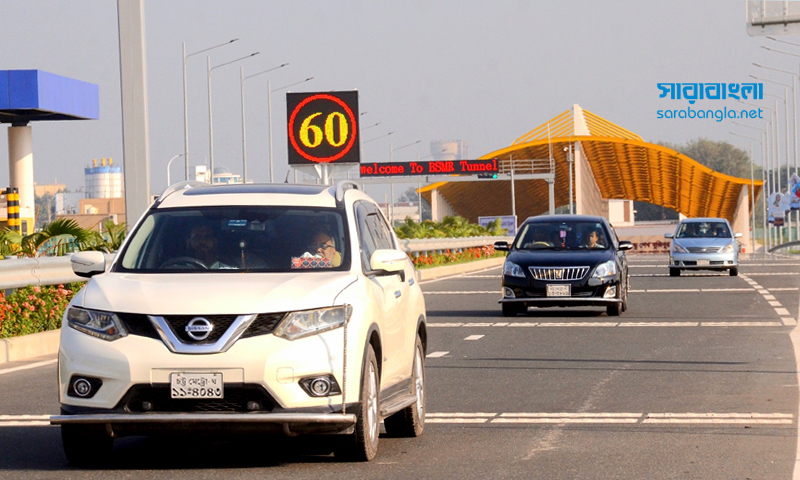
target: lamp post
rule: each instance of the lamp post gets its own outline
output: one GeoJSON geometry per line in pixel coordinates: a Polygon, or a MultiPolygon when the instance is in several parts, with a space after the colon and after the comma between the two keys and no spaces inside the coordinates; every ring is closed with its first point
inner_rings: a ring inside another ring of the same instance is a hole
{"type": "MultiPolygon", "coordinates": [[[[777,129],[777,125],[773,124],[772,117],[775,116],[777,123],[777,114],[776,109],[762,105],[745,102],[740,100],[740,103],[766,109],[771,112],[769,118],[767,119],[764,134],[764,141],[763,145],[765,154],[762,158],[762,178],[766,191],[765,198],[769,196],[770,192],[775,188],[773,163],[776,149],[776,138],[773,134],[777,129]],[[770,170],[770,174],[766,172],[768,166],[770,170]]],[[[772,240],[773,229],[770,229],[765,214],[765,220],[764,222],[766,245],[768,249],[773,245],[772,240]]]]}
{"type": "Polygon", "coordinates": [[[185,147],[184,151],[185,161],[185,180],[189,179],[190,171],[189,154],[188,125],[188,105],[187,82],[187,68],[188,58],[195,55],[230,44],[239,40],[238,38],[221,44],[197,51],[187,55],[185,42],[182,43],[183,55],[183,83],[184,117],[184,141],[185,147]]]}
{"type": "Polygon", "coordinates": [[[181,154],[178,154],[174,156],[168,161],[167,170],[167,186],[171,186],[170,175],[170,169],[172,161],[179,157],[184,156],[185,156],[185,153],[181,154]]]}
{"type": "MultiPolygon", "coordinates": [[[[750,144],[750,152],[751,180],[751,188],[750,192],[751,206],[751,223],[752,233],[751,244],[752,252],[755,253],[755,210],[754,187],[754,175],[753,154],[752,141],[750,144]]],[[[756,141],[758,141],[761,146],[762,140],[758,138],[740,134],[733,132],[729,132],[730,134],[756,141]]],[[[753,128],[758,128],[734,122],[738,125],[753,128]]]]}
{"type": "Polygon", "coordinates": [[[245,184],[247,183],[247,165],[246,142],[245,104],[244,86],[247,79],[288,66],[290,63],[284,63],[280,65],[245,77],[243,71],[243,67],[240,67],[241,91],[242,130],[242,144],[243,166],[243,175],[242,179],[245,184]]]}
{"type": "Polygon", "coordinates": [[[209,159],[211,184],[213,185],[214,174],[213,125],[211,83],[211,78],[213,70],[257,55],[261,52],[255,52],[248,55],[212,67],[211,65],[210,56],[207,56],[207,70],[208,92],[209,129],[209,159]]]}
{"type": "Polygon", "coordinates": [[[268,80],[268,122],[269,144],[269,182],[273,184],[274,173],[273,150],[272,120],[272,99],[272,92],[278,91],[313,80],[315,77],[308,77],[308,78],[274,89],[271,88],[271,82],[268,80]]]}

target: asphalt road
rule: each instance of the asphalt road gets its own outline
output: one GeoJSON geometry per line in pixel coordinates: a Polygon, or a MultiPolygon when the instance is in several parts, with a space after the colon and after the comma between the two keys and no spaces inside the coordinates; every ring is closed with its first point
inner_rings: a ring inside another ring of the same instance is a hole
{"type": "Polygon", "coordinates": [[[113,478],[157,479],[242,478],[399,478],[694,479],[792,479],[797,449],[798,390],[795,354],[789,334],[794,329],[800,308],[800,259],[744,259],[739,278],[707,272],[669,278],[665,256],[630,256],[632,285],[628,311],[620,317],[607,317],[603,309],[538,309],[514,318],[502,318],[498,304],[500,268],[424,283],[431,334],[427,362],[428,412],[426,431],[419,439],[382,438],[378,457],[371,463],[340,463],[315,442],[255,437],[232,439],[171,438],[163,439],[127,438],[116,441],[110,470],[78,471],[68,466],[62,452],[58,427],[47,426],[46,416],[58,413],[54,357],[4,364],[0,370],[0,478],[26,479],[113,478]]]}

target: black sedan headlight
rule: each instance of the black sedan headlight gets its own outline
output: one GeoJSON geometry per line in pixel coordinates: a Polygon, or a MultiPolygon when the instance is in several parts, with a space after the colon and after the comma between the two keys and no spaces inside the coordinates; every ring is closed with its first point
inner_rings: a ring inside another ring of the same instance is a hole
{"type": "Polygon", "coordinates": [[[614,276],[618,273],[617,263],[612,259],[597,266],[593,275],[594,278],[598,278],[603,279],[614,276]]]}

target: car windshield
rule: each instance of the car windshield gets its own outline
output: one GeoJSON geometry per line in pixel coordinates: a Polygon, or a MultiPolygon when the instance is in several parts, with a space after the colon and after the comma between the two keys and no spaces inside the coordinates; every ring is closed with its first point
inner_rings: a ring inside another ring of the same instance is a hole
{"type": "Polygon", "coordinates": [[[342,212],[335,209],[279,206],[207,207],[153,210],[143,219],[121,253],[121,258],[116,267],[117,271],[144,273],[184,273],[188,272],[223,273],[242,271],[269,272],[292,272],[348,269],[349,256],[342,212]]]}
{"type": "Polygon", "coordinates": [[[609,234],[602,223],[590,221],[550,221],[528,223],[523,225],[515,242],[515,248],[519,250],[575,250],[606,249],[610,247],[609,234]]]}
{"type": "Polygon", "coordinates": [[[677,231],[676,238],[731,238],[731,234],[728,225],[724,222],[718,221],[720,222],[709,221],[711,222],[684,222],[680,224],[677,231]]]}

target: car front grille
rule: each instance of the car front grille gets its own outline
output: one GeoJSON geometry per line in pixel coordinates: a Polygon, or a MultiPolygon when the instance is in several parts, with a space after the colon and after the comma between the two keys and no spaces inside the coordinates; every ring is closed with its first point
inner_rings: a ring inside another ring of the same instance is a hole
{"type": "Polygon", "coordinates": [[[718,253],[721,249],[721,247],[688,247],[687,250],[691,253],[718,253]]]}
{"type": "MultiPolygon", "coordinates": [[[[205,316],[214,326],[212,333],[204,342],[198,342],[190,338],[185,331],[187,323],[198,315],[168,315],[164,317],[174,334],[184,343],[191,344],[212,343],[224,334],[236,317],[232,315],[221,315],[205,316]]],[[[159,335],[146,314],[118,313],[117,315],[122,321],[129,334],[156,339],[160,339],[159,335]]],[[[242,335],[242,338],[271,334],[286,314],[281,312],[279,313],[271,313],[259,314],[242,335]]]]}
{"type": "Polygon", "coordinates": [[[155,385],[138,385],[131,387],[119,406],[130,412],[137,413],[151,412],[155,413],[160,412],[194,413],[205,412],[213,413],[218,412],[240,412],[271,411],[276,405],[275,401],[263,387],[255,385],[240,384],[236,386],[224,386],[224,399],[175,399],[171,398],[169,385],[155,385]]]}
{"type": "Polygon", "coordinates": [[[538,267],[530,266],[529,270],[535,280],[561,281],[580,280],[589,272],[589,266],[571,267],[538,267]]]}

